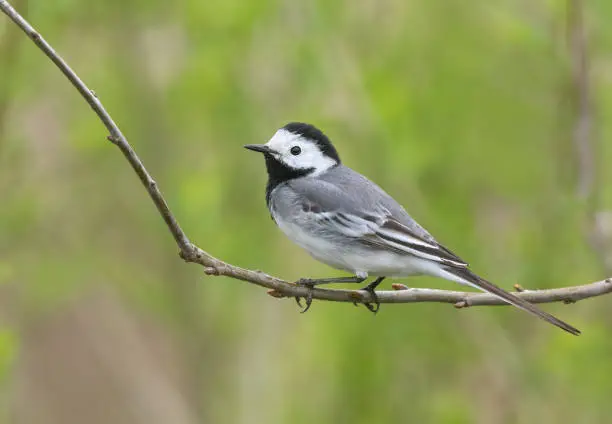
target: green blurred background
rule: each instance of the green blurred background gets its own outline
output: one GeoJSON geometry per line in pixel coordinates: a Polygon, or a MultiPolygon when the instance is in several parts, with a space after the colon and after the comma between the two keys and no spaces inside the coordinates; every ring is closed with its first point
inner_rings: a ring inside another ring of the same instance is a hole
{"type": "MultiPolygon", "coordinates": [[[[437,0],[285,1],[281,0],[85,1],[13,0],[14,4],[95,91],[147,165],[188,236],[205,250],[236,265],[262,270],[289,280],[337,275],[290,243],[271,222],[264,200],[264,160],[242,149],[245,143],[263,143],[287,121],[306,121],[321,127],[337,145],[344,162],[381,184],[441,241],[471,262],[476,271],[505,287],[547,288],[587,283],[609,276],[612,195],[609,138],[612,131],[612,5],[611,1],[437,0]],[[576,135],[581,115],[591,127],[578,148],[576,135]],[[576,65],[587,54],[587,79],[576,65]],[[573,43],[583,31],[587,46],[573,43]]],[[[551,304],[543,307],[584,331],[578,339],[515,309],[487,307],[459,311],[442,304],[384,305],[377,316],[348,304],[317,302],[302,316],[293,300],[273,300],[264,289],[231,279],[205,276],[200,266],[183,264],[169,233],[126,160],[105,138],[106,130],[68,81],[4,15],[0,15],[0,423],[71,423],[603,423],[610,422],[609,396],[612,391],[611,297],[600,297],[573,305],[551,304]]],[[[455,285],[437,279],[415,278],[404,282],[411,286],[456,289],[455,285]]]]}

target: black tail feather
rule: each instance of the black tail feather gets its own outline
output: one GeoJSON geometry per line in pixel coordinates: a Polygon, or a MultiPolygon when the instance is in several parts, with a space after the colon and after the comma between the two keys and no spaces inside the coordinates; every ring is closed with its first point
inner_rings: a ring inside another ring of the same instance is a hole
{"type": "Polygon", "coordinates": [[[475,274],[466,268],[460,268],[448,267],[447,271],[468,282],[478,288],[484,291],[494,295],[502,299],[508,303],[516,307],[526,311],[574,335],[580,335],[581,331],[570,325],[548,313],[543,311],[529,302],[502,289],[475,274]]]}

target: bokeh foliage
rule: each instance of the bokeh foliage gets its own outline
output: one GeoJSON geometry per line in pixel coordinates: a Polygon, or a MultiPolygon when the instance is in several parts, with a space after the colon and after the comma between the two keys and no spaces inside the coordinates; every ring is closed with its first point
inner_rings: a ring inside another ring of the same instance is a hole
{"type": "MultiPolygon", "coordinates": [[[[284,238],[269,218],[264,202],[265,174],[262,159],[243,150],[242,144],[263,142],[289,120],[314,122],[333,139],[344,161],[387,188],[435,236],[471,262],[475,270],[507,288],[518,282],[530,289],[587,283],[605,277],[597,256],[585,240],[586,205],[576,195],[577,168],[572,137],[575,115],[565,1],[412,1],[390,0],[292,2],[277,0],[104,1],[100,2],[14,0],[14,4],[96,92],[149,168],[188,235],[203,248],[229,262],[291,279],[337,273],[314,261],[284,238]]],[[[460,423],[551,423],[608,422],[607,396],[612,390],[610,298],[603,297],[568,306],[546,304],[546,308],[584,331],[577,339],[510,308],[477,308],[460,312],[443,305],[384,305],[377,317],[350,305],[316,302],[308,314],[300,316],[292,300],[276,301],[254,286],[222,278],[204,277],[200,268],[183,264],[168,231],[127,163],[110,143],[100,122],[56,68],[4,18],[0,20],[0,272],[4,324],[0,329],[1,407],[14,408],[15,397],[33,410],[51,411],[20,385],[32,363],[28,355],[45,332],[44,323],[76,304],[91,302],[91,293],[112,292],[127,311],[168,336],[185,377],[181,391],[198,422],[284,423],[373,423],[377,422],[460,423]]],[[[585,3],[599,165],[612,160],[609,143],[612,102],[609,74],[612,3],[601,0],[585,3]]],[[[598,189],[603,209],[611,207],[610,167],[601,166],[598,189]]],[[[407,285],[456,288],[443,281],[415,277],[407,285]]],[[[65,337],[67,351],[81,339],[65,337]]],[[[46,422],[62,422],[48,414],[46,422]]]]}

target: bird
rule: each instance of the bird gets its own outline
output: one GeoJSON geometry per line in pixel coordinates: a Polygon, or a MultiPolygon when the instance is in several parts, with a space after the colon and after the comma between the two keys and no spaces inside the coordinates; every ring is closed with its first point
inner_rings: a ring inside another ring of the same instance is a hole
{"type": "Polygon", "coordinates": [[[487,292],[518,308],[528,312],[574,335],[580,335],[579,330],[521,298],[502,289],[471,271],[468,263],[440,243],[424,228],[415,221],[398,202],[372,181],[343,164],[335,147],[327,136],[318,128],[308,123],[290,122],[278,130],[266,144],[246,144],[244,148],[264,154],[268,178],[265,193],[265,199],[272,219],[286,236],[316,259],[334,268],[350,272],[353,276],[317,279],[303,278],[295,283],[310,288],[302,313],[308,310],[312,302],[312,289],[319,284],[336,283],[361,283],[372,277],[377,277],[362,289],[370,293],[376,306],[366,303],[369,310],[376,313],[380,306],[375,290],[385,278],[400,278],[421,275],[438,277],[487,292]]]}

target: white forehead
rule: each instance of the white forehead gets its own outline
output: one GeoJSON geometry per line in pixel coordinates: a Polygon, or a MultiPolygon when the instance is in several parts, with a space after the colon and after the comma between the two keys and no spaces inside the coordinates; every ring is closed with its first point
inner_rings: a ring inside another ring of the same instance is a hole
{"type": "Polygon", "coordinates": [[[297,142],[303,142],[307,141],[299,134],[295,134],[291,132],[281,128],[274,135],[274,136],[265,144],[273,150],[277,151],[281,151],[291,145],[297,142]]]}

